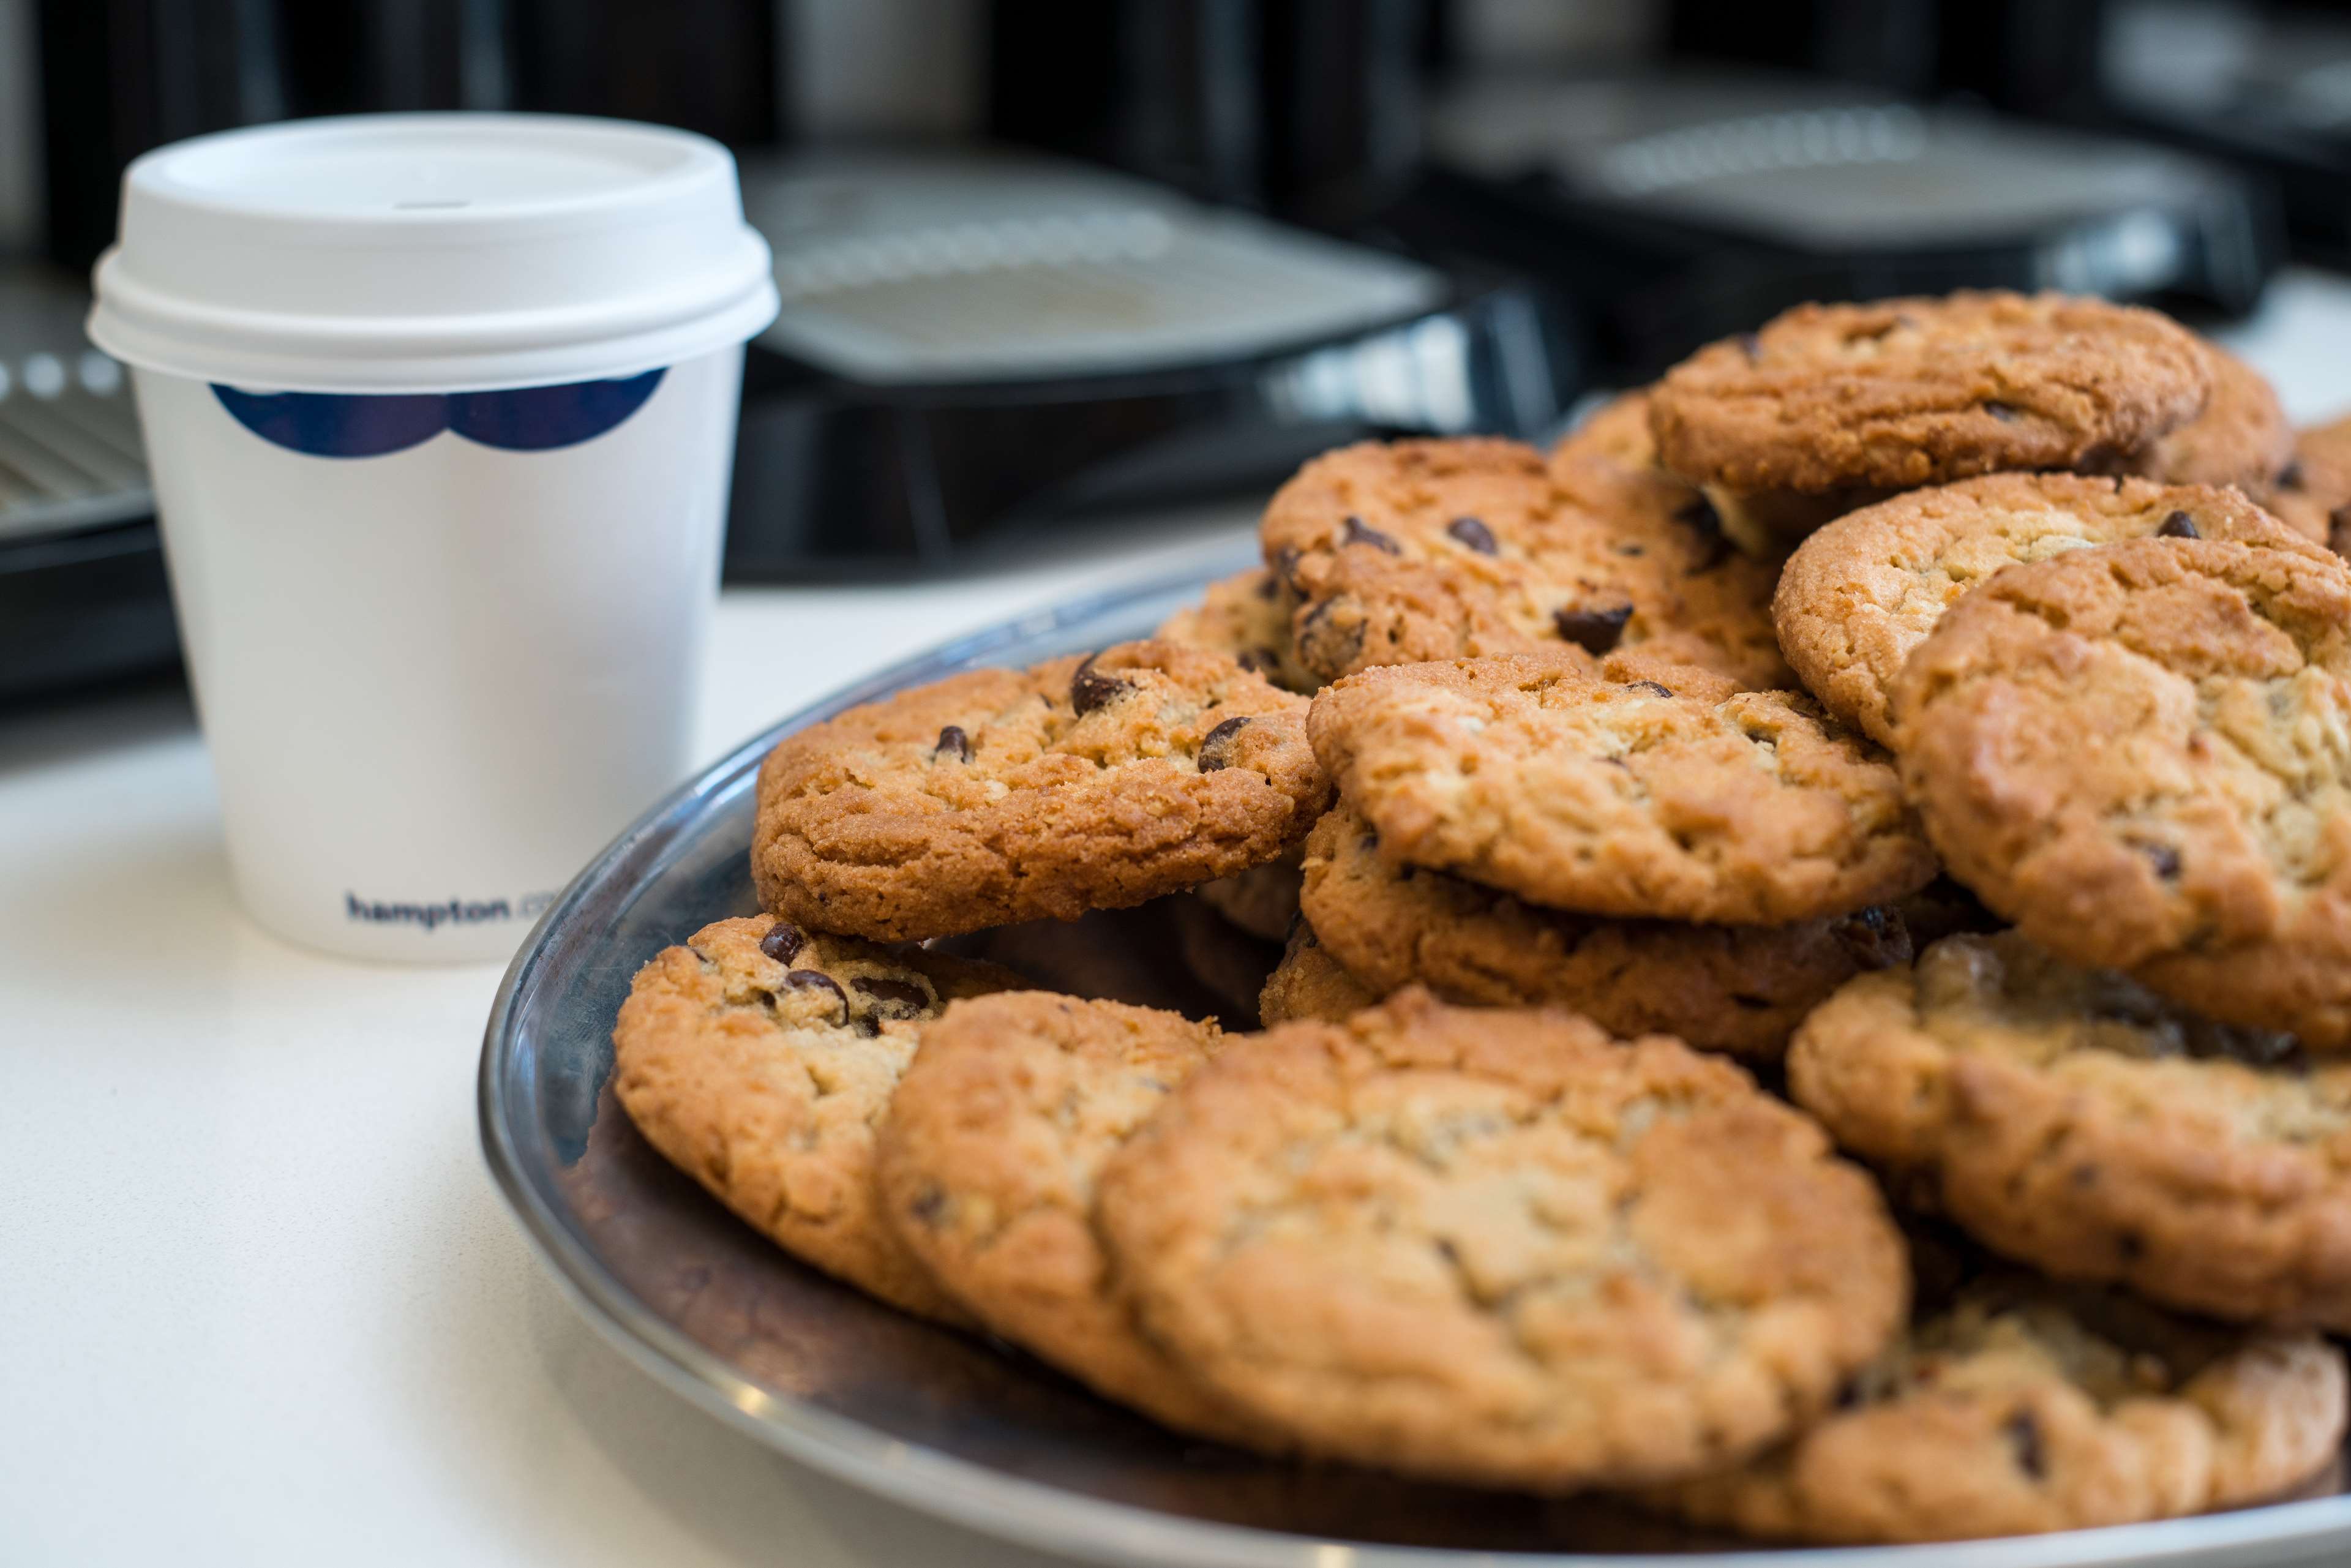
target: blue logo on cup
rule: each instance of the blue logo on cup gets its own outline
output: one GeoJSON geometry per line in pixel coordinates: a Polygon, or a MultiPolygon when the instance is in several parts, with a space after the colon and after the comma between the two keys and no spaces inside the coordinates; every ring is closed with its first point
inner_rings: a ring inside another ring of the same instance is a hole
{"type": "Polygon", "coordinates": [[[315,456],[353,458],[383,455],[419,444],[445,430],[487,446],[512,451],[549,451],[592,440],[622,423],[649,400],[666,371],[657,369],[634,377],[483,392],[359,395],[247,392],[214,382],[212,389],[220,403],[242,426],[279,447],[315,456]]]}

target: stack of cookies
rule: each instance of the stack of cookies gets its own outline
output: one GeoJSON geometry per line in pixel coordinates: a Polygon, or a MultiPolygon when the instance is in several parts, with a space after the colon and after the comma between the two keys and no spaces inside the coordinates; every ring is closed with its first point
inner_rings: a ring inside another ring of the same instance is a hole
{"type": "Polygon", "coordinates": [[[2048,1531],[2175,1516],[2275,1498],[2326,1469],[2343,1443],[2351,1291],[2351,424],[2295,434],[2258,374],[2158,315],[2085,299],[1965,295],[1794,310],[1607,406],[1551,454],[1489,439],[1356,445],[1310,463],[1266,511],[1263,570],[1219,585],[1148,641],[903,693],[792,736],[764,766],[752,863],[765,914],[712,925],[642,971],[615,1030],[617,1094],[652,1144],[791,1252],[904,1310],[1003,1337],[1175,1430],[1297,1460],[1334,1459],[1489,1488],[1617,1492],[1641,1507],[1766,1539],[1889,1542],[2048,1531]],[[1033,988],[1019,975],[924,946],[931,939],[1165,899],[1195,899],[1241,931],[1288,943],[1258,998],[1265,1030],[1033,988]]]}

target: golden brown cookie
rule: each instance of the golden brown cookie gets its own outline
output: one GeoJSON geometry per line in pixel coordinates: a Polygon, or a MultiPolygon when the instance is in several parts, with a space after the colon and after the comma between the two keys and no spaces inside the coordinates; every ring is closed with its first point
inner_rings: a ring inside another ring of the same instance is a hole
{"type": "Polygon", "coordinates": [[[2128,471],[2164,484],[2234,486],[2257,498],[2266,498],[2294,456],[2294,433],[2273,386],[2259,371],[2210,341],[2198,339],[2212,391],[2201,414],[2163,435],[2127,465],[2128,471]]]}
{"type": "Polygon", "coordinates": [[[2338,554],[2351,553],[2351,416],[2302,431],[2296,436],[2293,458],[2266,497],[2271,509],[2306,537],[2329,545],[2338,554]]]}
{"type": "Polygon", "coordinates": [[[1707,518],[1742,550],[1764,562],[1779,561],[1796,542],[1836,516],[1884,498],[1885,491],[1851,486],[1813,495],[1791,490],[1739,492],[1719,485],[1695,485],[1659,467],[1650,420],[1647,389],[1624,393],[1599,408],[1554,448],[1550,460],[1555,475],[1573,475],[1580,465],[1601,460],[1650,474],[1652,484],[1662,483],[1677,514],[1707,518]]]}
{"type": "Polygon", "coordinates": [[[877,1136],[874,1168],[883,1207],[898,1235],[946,1291],[987,1328],[1114,1399],[1181,1431],[1265,1447],[1272,1441],[1193,1383],[1138,1332],[1095,1237],[1091,1218],[1095,1178],[1103,1162],[1224,1040],[1217,1027],[1154,1009],[1029,991],[961,1001],[927,1027],[877,1136]]]}
{"type": "Polygon", "coordinates": [[[1649,393],[1653,429],[1662,465],[1687,478],[1740,491],[1822,491],[1855,485],[1900,490],[2004,470],[2111,470],[2203,412],[2210,390],[2206,354],[2192,335],[2156,312],[2078,297],[1962,291],[1946,297],[1793,308],[1754,332],[1712,344],[1672,370],[1649,393]]]}
{"type": "Polygon", "coordinates": [[[1307,841],[1305,909],[1313,931],[1343,968],[1382,995],[1418,981],[1448,1001],[1472,1005],[1562,1005],[1582,1013],[1614,1034],[1671,1033],[1696,1047],[1775,1061],[1803,1016],[1858,972],[1908,961],[1912,951],[1898,915],[1888,906],[1786,926],[1732,926],[1585,916],[1538,906],[1451,875],[1384,860],[1371,823],[1343,804],[1320,821],[1307,841]]]}
{"type": "Polygon", "coordinates": [[[2273,1499],[2325,1467],[2344,1438],[2346,1381],[2342,1354],[2315,1334],[2229,1331],[2171,1316],[2116,1293],[2053,1286],[2022,1275],[1980,1279],[1917,1323],[1859,1378],[1843,1407],[1792,1441],[1729,1471],[1658,1490],[1644,1500],[1697,1522],[1769,1539],[1853,1544],[1945,1541],[2087,1529],[2217,1511],[2273,1499]]]}
{"type": "Polygon", "coordinates": [[[1843,517],[1813,535],[1788,560],[1774,595],[1773,614],[1782,649],[1804,685],[1838,718],[1889,747],[1895,732],[1887,695],[1907,658],[1948,608],[1999,570],[2088,546],[2145,537],[2203,537],[2310,549],[2306,542],[2234,490],[2071,476],[2007,474],[1908,493],[1843,517]]]}
{"type": "Polygon", "coordinates": [[[1729,680],[1697,670],[1670,671],[1675,684],[1601,680],[1572,656],[1527,654],[1366,671],[1326,689],[1313,703],[1309,735],[1348,803],[1374,824],[1386,859],[1452,873],[1553,908],[1636,917],[1773,925],[1848,913],[1912,893],[1935,874],[1934,860],[1901,798],[1892,768],[1865,743],[1828,723],[1809,698],[1784,692],[1734,692],[1729,680]]]}
{"type": "Polygon", "coordinates": [[[2210,539],[2129,540],[2006,570],[1947,612],[1907,663],[1895,690],[1903,780],[1953,874],[2042,945],[2079,964],[2128,968],[2147,984],[2226,1021],[2294,1032],[2314,1051],[2351,1048],[2351,567],[2324,553],[2210,539]]]}
{"type": "Polygon", "coordinates": [[[1771,685],[1786,679],[1767,615],[1772,571],[1729,544],[1704,500],[1666,476],[1609,460],[1547,465],[1540,454],[1511,441],[1467,439],[1356,444],[1314,459],[1276,494],[1259,527],[1266,557],[1298,598],[1295,641],[1300,660],[1326,679],[1377,665],[1569,646],[1600,656],[1621,648],[1716,669],[1746,685],[1771,685]]]}
{"type": "Polygon", "coordinates": [[[817,934],[762,915],[718,921],[660,953],[639,971],[614,1029],[614,1092],[632,1119],[654,1148],[787,1250],[899,1308],[947,1322],[966,1321],[884,1225],[872,1197],[872,1132],[915,1045],[917,1028],[953,999],[1024,987],[1022,977],[991,965],[817,934]]]}
{"type": "Polygon", "coordinates": [[[1153,634],[1158,639],[1180,643],[1226,655],[1286,690],[1310,695],[1322,684],[1297,661],[1291,635],[1292,606],[1278,577],[1260,567],[1210,583],[1201,602],[1171,615],[1153,634]]]}
{"type": "Polygon", "coordinates": [[[850,711],[787,737],[763,763],[751,865],[765,905],[811,927],[893,939],[925,938],[1038,918],[1071,919],[1092,908],[1126,906],[1276,858],[1302,838],[1330,794],[1303,737],[1304,702],[1221,655],[1171,642],[1145,640],[1018,671],[977,670],[850,711]]]}
{"type": "Polygon", "coordinates": [[[1259,1014],[1265,1028],[1300,1019],[1339,1021],[1379,1001],[1384,995],[1353,974],[1321,943],[1311,924],[1301,917],[1292,927],[1281,961],[1268,978],[1259,995],[1259,1014]]]}
{"type": "Polygon", "coordinates": [[[1880,1350],[1902,1320],[1907,1281],[1902,1246],[1869,1179],[1831,1156],[1817,1127],[1760,1092],[1736,1066],[1660,1036],[1623,1044],[1565,1011],[1450,1009],[1415,988],[1341,1024],[1294,1022],[1230,1048],[1189,1080],[1105,1166],[1097,1187],[1097,1220],[1149,1330],[1194,1376],[1315,1454],[1458,1481],[1554,1491],[1672,1479],[1737,1461],[1823,1408],[1843,1381],[1880,1350]]]}
{"type": "Polygon", "coordinates": [[[1910,967],[1859,977],[1799,1029],[1788,1059],[1789,1088],[1844,1146],[1877,1165],[1990,1246],[2066,1279],[2118,1282],[2177,1308],[2239,1321],[2351,1329],[2351,1065],[2317,1066],[2302,1060],[2286,1036],[2214,1024],[2113,971],[2076,968],[2013,933],[1947,938],[1910,967]]]}

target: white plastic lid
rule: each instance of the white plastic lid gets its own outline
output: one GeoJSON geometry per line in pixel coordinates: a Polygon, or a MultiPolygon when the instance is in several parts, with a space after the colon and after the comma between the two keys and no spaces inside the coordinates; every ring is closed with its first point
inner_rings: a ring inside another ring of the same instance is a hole
{"type": "Polygon", "coordinates": [[[622,121],[559,116],[454,113],[346,117],[299,121],[195,138],[141,156],[125,172],[119,241],[98,263],[89,333],[100,349],[136,367],[274,392],[373,392],[486,390],[625,376],[746,340],[772,320],[778,307],[767,243],[744,222],[734,158],[723,146],[694,133],[622,121]]]}

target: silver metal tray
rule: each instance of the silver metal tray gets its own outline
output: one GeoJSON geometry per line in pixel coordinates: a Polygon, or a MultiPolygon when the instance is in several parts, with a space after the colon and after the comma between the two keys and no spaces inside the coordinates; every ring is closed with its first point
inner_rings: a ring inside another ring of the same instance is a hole
{"type": "MultiPolygon", "coordinates": [[[[488,1023],[479,1081],[480,1127],[489,1164],[522,1224],[577,1304],[616,1346],[670,1388],[798,1460],[872,1492],[994,1535],[1096,1562],[1260,1568],[1452,1568],[1498,1562],[1602,1568],[1672,1553],[1707,1568],[2047,1568],[2143,1563],[2211,1568],[2351,1563],[2351,1501],[2331,1479],[2301,1500],[2166,1523],[1931,1548],[1776,1551],[1674,1529],[1602,1502],[1478,1492],[1336,1468],[1276,1464],[1172,1437],[1008,1349],[910,1320],[795,1263],[650,1153],[608,1093],[611,1022],[638,965],[712,919],[755,910],[747,865],[757,765],[781,736],[864,701],[974,666],[1022,664],[1144,633],[1207,580],[1190,577],[1089,600],[955,642],[784,720],[663,802],[587,868],[552,907],[508,971],[488,1023]]],[[[1206,995],[1151,956],[1174,950],[1165,912],[1148,907],[1061,926],[1014,928],[993,951],[1047,984],[1183,1007],[1206,995]]]]}

